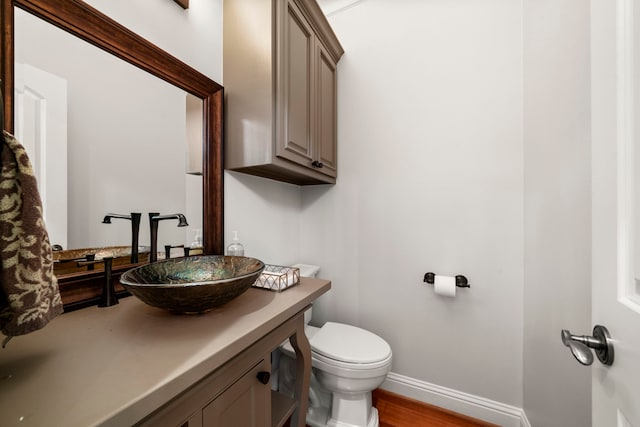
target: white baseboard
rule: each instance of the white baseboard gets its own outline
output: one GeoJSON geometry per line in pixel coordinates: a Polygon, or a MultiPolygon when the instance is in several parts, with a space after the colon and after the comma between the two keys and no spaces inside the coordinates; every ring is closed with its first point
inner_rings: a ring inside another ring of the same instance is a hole
{"type": "Polygon", "coordinates": [[[464,415],[505,427],[531,427],[523,409],[481,397],[425,382],[390,372],[380,388],[404,396],[449,410],[464,415]]]}

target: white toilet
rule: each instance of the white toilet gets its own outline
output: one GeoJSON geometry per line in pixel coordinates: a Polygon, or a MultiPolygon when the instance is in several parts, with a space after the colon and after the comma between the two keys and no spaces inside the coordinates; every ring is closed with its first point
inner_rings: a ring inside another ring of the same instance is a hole
{"type": "MultiPolygon", "coordinates": [[[[382,384],[391,368],[392,352],[388,343],[378,336],[361,328],[344,324],[328,322],[319,328],[308,325],[311,318],[311,308],[305,314],[306,325],[305,329],[312,351],[312,371],[309,395],[309,409],[307,415],[307,424],[312,427],[379,427],[378,411],[372,405],[371,392],[382,384]]],[[[291,396],[295,377],[295,353],[289,342],[285,342],[280,348],[281,356],[279,360],[279,390],[291,396]]],[[[301,269],[301,276],[314,277],[320,268],[313,266],[295,265],[301,269]]]]}

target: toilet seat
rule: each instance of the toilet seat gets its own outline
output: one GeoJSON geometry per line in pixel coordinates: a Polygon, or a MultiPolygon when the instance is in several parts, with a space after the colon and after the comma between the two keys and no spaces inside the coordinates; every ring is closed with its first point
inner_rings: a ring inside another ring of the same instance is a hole
{"type": "Polygon", "coordinates": [[[390,355],[384,360],[369,364],[358,364],[338,361],[328,358],[317,353],[312,353],[312,366],[319,370],[339,377],[357,379],[371,378],[385,376],[390,371],[392,356],[390,355]]]}
{"type": "MultiPolygon", "coordinates": [[[[354,326],[331,322],[327,322],[320,328],[308,326],[304,329],[310,344],[312,355],[312,366],[325,372],[343,377],[356,378],[365,378],[386,375],[390,370],[392,355],[390,346],[380,337],[366,330],[354,326]]],[[[295,357],[295,352],[288,341],[281,346],[281,350],[290,357],[295,357]]]]}
{"type": "Polygon", "coordinates": [[[339,365],[349,366],[354,365],[361,365],[361,369],[375,368],[384,363],[391,356],[391,349],[387,342],[378,336],[366,330],[350,325],[331,322],[327,322],[310,340],[312,351],[317,355],[335,362],[339,365]]]}

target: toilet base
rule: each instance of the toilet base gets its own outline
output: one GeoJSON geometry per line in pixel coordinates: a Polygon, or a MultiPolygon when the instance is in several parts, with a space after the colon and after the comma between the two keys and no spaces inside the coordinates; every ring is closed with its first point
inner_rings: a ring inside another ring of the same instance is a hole
{"type": "MultiPolygon", "coordinates": [[[[311,427],[379,427],[379,419],[377,409],[372,406],[371,393],[354,394],[348,393],[334,393],[322,386],[318,379],[319,372],[316,368],[312,368],[309,393],[309,404],[306,416],[306,424],[311,427]],[[341,421],[332,418],[332,408],[342,412],[342,414],[334,414],[343,420],[341,421]]],[[[294,394],[295,374],[295,360],[284,354],[279,359],[279,392],[292,398],[294,394]]]]}
{"type": "Polygon", "coordinates": [[[331,415],[327,424],[328,427],[378,427],[377,417],[377,410],[372,405],[372,396],[371,392],[362,392],[356,393],[332,391],[331,415]]]}
{"type": "MultiPolygon", "coordinates": [[[[379,426],[379,421],[378,412],[376,408],[372,407],[370,412],[369,419],[366,425],[361,427],[380,427],[379,426]]],[[[335,419],[330,419],[328,423],[327,422],[327,427],[360,427],[354,424],[350,424],[334,420],[335,419]]]]}
{"type": "Polygon", "coordinates": [[[329,408],[323,407],[309,409],[306,419],[306,424],[311,427],[379,427],[379,418],[377,409],[373,406],[366,426],[357,426],[353,424],[344,423],[330,418],[330,412],[329,408]]]}

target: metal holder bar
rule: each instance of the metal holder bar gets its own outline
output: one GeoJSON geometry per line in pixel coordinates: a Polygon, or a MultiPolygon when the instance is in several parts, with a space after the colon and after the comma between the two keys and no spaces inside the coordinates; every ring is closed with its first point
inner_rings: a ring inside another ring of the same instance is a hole
{"type": "MultiPolygon", "coordinates": [[[[465,276],[461,275],[456,275],[455,277],[456,287],[465,288],[470,288],[470,283],[469,285],[468,280],[465,276]]],[[[433,284],[435,283],[435,278],[436,274],[432,272],[427,272],[424,276],[424,280],[422,280],[426,283],[433,284]]]]}

